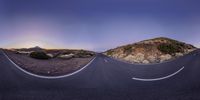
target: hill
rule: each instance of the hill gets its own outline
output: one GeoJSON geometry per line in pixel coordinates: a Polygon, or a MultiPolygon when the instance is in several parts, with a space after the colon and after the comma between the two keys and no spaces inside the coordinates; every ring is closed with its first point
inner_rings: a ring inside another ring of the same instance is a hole
{"type": "Polygon", "coordinates": [[[157,38],[141,41],[137,43],[130,44],[111,49],[105,52],[104,54],[117,59],[132,63],[141,63],[145,64],[152,63],[158,63],[173,59],[184,55],[187,54],[196,49],[193,45],[187,44],[186,43],[175,40],[168,38],[162,37],[158,37],[160,38],[157,38]]]}
{"type": "Polygon", "coordinates": [[[44,49],[38,46],[34,46],[36,47],[26,48],[22,48],[14,49],[13,47],[13,50],[22,51],[28,51],[26,52],[35,51],[43,51],[44,49]]]}

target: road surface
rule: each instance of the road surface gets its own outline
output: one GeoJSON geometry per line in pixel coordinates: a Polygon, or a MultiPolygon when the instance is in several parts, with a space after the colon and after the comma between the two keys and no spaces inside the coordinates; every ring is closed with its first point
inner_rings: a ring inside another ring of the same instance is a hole
{"type": "Polygon", "coordinates": [[[0,51],[0,100],[65,100],[200,100],[200,50],[197,50],[185,56],[169,62],[159,64],[145,65],[137,65],[129,64],[115,60],[101,54],[97,54],[96,59],[88,66],[84,69],[77,73],[71,76],[63,78],[55,79],[44,79],[32,76],[25,73],[20,70],[13,65],[6,57],[3,53],[3,51],[0,51]]]}

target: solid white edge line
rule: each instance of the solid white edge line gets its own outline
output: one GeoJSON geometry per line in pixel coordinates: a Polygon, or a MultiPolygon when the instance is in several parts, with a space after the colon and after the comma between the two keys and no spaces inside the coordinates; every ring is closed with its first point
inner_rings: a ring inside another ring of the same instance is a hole
{"type": "Polygon", "coordinates": [[[56,79],[68,77],[73,75],[81,71],[91,64],[96,58],[95,56],[87,65],[86,65],[80,69],[72,73],[70,73],[65,75],[57,76],[45,76],[34,74],[30,72],[29,72],[24,69],[20,67],[15,63],[6,55],[4,51],[2,51],[6,58],[17,68],[23,72],[27,74],[38,78],[49,79],[56,79]]]}
{"type": "Polygon", "coordinates": [[[167,76],[159,78],[149,79],[137,78],[133,77],[132,79],[134,80],[141,81],[157,81],[169,78],[177,74],[184,69],[184,65],[182,68],[175,72],[167,76]]]}

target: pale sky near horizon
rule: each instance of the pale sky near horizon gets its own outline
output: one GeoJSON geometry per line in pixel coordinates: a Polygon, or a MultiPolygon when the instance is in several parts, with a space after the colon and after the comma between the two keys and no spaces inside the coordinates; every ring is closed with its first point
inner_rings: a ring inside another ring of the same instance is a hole
{"type": "Polygon", "coordinates": [[[38,46],[46,48],[60,48],[83,49],[102,51],[122,45],[132,43],[143,40],[158,37],[167,37],[195,45],[196,47],[200,47],[200,5],[199,7],[200,1],[196,0],[0,0],[0,48],[20,48],[38,46]]]}

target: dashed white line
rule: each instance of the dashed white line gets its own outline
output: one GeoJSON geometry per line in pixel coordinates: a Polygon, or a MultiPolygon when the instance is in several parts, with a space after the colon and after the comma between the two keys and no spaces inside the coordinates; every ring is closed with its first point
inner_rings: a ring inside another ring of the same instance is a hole
{"type": "Polygon", "coordinates": [[[44,76],[31,73],[25,70],[20,67],[15,63],[2,51],[6,58],[17,68],[23,72],[27,74],[38,78],[49,79],[56,79],[68,77],[73,75],[81,71],[91,64],[95,59],[96,57],[92,59],[89,63],[80,69],[72,73],[66,75],[58,76],[44,76]]]}
{"type": "Polygon", "coordinates": [[[148,79],[138,78],[134,77],[132,78],[133,80],[144,81],[157,81],[169,78],[177,74],[184,69],[184,65],[182,68],[175,72],[171,74],[164,77],[158,78],[148,79]]]}

